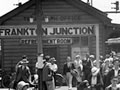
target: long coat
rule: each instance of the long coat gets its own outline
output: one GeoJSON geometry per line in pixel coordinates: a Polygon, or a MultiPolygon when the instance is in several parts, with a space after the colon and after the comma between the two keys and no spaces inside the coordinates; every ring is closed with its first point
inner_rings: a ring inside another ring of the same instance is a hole
{"type": "Polygon", "coordinates": [[[43,68],[43,81],[52,81],[53,75],[51,70],[50,69],[49,64],[46,64],[43,68]]]}
{"type": "MultiPolygon", "coordinates": [[[[109,86],[111,83],[111,79],[115,74],[114,69],[110,70],[112,71],[109,71],[106,77],[105,87],[109,86]]],[[[120,73],[120,68],[118,71],[118,76],[120,73]]]]}
{"type": "Polygon", "coordinates": [[[16,78],[15,81],[18,82],[22,80],[23,81],[27,83],[29,83],[29,80],[31,75],[29,67],[27,66],[23,69],[22,70],[22,65],[20,65],[17,70],[16,74],[16,78]]]}
{"type": "MultiPolygon", "coordinates": [[[[95,86],[96,90],[100,90],[102,86],[103,82],[102,81],[101,82],[102,78],[100,74],[99,72],[97,75],[97,84],[95,86]]],[[[91,73],[88,77],[88,81],[91,87],[91,81],[92,75],[91,73]]]]}

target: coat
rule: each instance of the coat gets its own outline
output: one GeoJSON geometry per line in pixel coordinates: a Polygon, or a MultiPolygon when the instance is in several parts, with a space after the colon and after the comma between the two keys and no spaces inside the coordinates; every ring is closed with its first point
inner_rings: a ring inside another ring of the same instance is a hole
{"type": "Polygon", "coordinates": [[[22,80],[27,83],[29,83],[30,77],[31,75],[29,67],[27,66],[23,69],[22,70],[22,65],[19,65],[18,69],[17,69],[15,81],[18,82],[22,80]]]}
{"type": "Polygon", "coordinates": [[[43,81],[52,81],[53,75],[51,70],[50,69],[49,64],[45,64],[47,65],[44,65],[43,70],[43,81]]]}
{"type": "MultiPolygon", "coordinates": [[[[97,75],[97,84],[95,86],[96,90],[100,90],[101,86],[102,88],[103,81],[102,83],[102,78],[99,72],[97,75]]],[[[90,74],[88,78],[88,81],[91,87],[91,82],[92,74],[90,74]]]]}
{"type": "MultiPolygon", "coordinates": [[[[109,86],[111,83],[111,78],[114,76],[115,72],[114,74],[114,69],[111,69],[113,70],[109,71],[106,77],[105,87],[109,86]]],[[[120,68],[118,71],[118,76],[120,73],[120,68]]]]}
{"type": "Polygon", "coordinates": [[[66,75],[67,72],[71,72],[72,69],[75,69],[75,67],[73,63],[69,63],[71,64],[69,68],[66,62],[63,67],[63,75],[66,75]]]}

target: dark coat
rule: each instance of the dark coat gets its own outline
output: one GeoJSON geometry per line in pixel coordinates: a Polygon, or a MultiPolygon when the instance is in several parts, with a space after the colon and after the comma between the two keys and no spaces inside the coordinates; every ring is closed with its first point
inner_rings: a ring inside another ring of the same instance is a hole
{"type": "Polygon", "coordinates": [[[83,61],[83,71],[85,76],[84,76],[87,81],[88,79],[88,78],[91,72],[91,66],[92,68],[91,63],[91,61],[89,60],[85,60],[87,61],[83,61]]]}
{"type": "Polygon", "coordinates": [[[66,75],[67,72],[69,72],[73,69],[75,69],[75,67],[73,63],[70,64],[70,66],[69,68],[66,62],[63,67],[63,75],[66,75]]]}
{"type": "Polygon", "coordinates": [[[18,82],[22,80],[23,80],[23,81],[28,83],[29,82],[29,78],[31,74],[30,71],[29,67],[27,66],[23,69],[22,70],[22,65],[20,65],[17,70],[16,74],[16,78],[15,81],[18,82]]]}
{"type": "MultiPolygon", "coordinates": [[[[103,82],[102,81],[101,82],[102,78],[100,74],[99,72],[97,75],[97,83],[94,88],[96,88],[96,90],[100,90],[102,86],[103,82]]],[[[88,78],[88,81],[91,87],[91,82],[92,74],[90,74],[88,78]]]]}
{"type": "Polygon", "coordinates": [[[52,81],[53,75],[51,70],[50,69],[49,65],[47,63],[43,68],[43,81],[52,81]]]}
{"type": "MultiPolygon", "coordinates": [[[[105,87],[109,86],[111,83],[111,78],[114,77],[114,73],[115,75],[114,70],[113,68],[111,71],[109,71],[106,77],[105,87]]],[[[118,72],[118,76],[120,73],[120,69],[118,72]]]]}

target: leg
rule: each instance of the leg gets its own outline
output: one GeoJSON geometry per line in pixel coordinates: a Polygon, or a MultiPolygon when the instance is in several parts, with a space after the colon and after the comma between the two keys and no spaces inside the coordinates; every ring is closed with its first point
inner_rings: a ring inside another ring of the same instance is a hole
{"type": "Polygon", "coordinates": [[[71,89],[72,89],[72,79],[73,77],[70,72],[67,73],[68,81],[68,88],[71,89]]]}

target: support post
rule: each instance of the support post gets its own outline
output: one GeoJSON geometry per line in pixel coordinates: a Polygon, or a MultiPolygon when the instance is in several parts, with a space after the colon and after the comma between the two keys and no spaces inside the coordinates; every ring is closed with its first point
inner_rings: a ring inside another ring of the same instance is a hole
{"type": "Polygon", "coordinates": [[[100,57],[99,48],[99,25],[96,25],[96,57],[97,63],[97,67],[99,67],[99,55],[100,57]]]}
{"type": "MultiPolygon", "coordinates": [[[[43,60],[42,62],[42,59],[39,60],[40,53],[43,53],[42,42],[42,0],[36,0],[36,19],[37,23],[36,21],[37,27],[37,31],[36,29],[37,37],[37,48],[38,58],[37,58],[39,62],[38,63],[42,64],[43,60]]],[[[42,74],[43,76],[42,71],[42,67],[38,67],[37,74],[38,72],[38,90],[42,90],[43,87],[42,82],[42,74]]]]}

